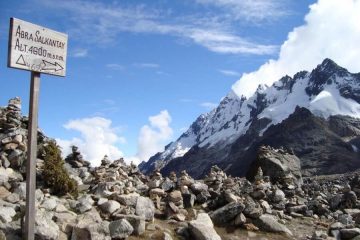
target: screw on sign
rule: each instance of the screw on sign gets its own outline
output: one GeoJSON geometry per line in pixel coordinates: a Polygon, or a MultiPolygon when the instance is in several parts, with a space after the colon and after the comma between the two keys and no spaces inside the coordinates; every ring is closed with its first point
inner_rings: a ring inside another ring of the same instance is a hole
{"type": "Polygon", "coordinates": [[[25,222],[23,236],[24,240],[34,240],[35,216],[35,199],[36,177],[37,132],[38,126],[38,105],[40,82],[40,73],[64,77],[66,73],[67,41],[69,37],[65,34],[15,18],[11,18],[10,22],[8,52],[8,67],[31,71],[30,99],[29,106],[29,125],[28,150],[26,172],[26,209],[25,222]]]}

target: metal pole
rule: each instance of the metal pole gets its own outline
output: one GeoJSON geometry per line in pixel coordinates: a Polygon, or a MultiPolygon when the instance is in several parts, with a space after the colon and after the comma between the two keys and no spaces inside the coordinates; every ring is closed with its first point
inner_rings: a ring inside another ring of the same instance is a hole
{"type": "Polygon", "coordinates": [[[26,204],[25,227],[25,240],[34,240],[35,220],[35,200],[36,178],[36,169],[37,147],[37,140],[38,118],[38,101],[39,97],[40,77],[40,73],[35,72],[31,72],[31,82],[30,93],[29,112],[28,135],[28,152],[26,170],[26,204]]]}

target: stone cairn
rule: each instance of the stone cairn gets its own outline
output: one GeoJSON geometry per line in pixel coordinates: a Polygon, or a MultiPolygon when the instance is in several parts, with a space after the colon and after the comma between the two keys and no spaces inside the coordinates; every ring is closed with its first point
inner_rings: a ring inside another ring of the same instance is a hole
{"type": "MultiPolygon", "coordinates": [[[[44,240],[123,239],[139,236],[143,239],[184,239],[204,240],[221,239],[214,226],[236,229],[244,229],[252,233],[249,238],[260,231],[280,233],[290,238],[313,239],[360,239],[360,233],[360,175],[355,173],[329,178],[309,178],[299,181],[299,173],[290,171],[284,166],[275,166],[276,171],[276,181],[260,166],[256,169],[253,181],[243,178],[228,176],[219,166],[213,166],[203,180],[195,180],[184,170],[177,175],[174,171],[167,176],[163,176],[159,168],[149,176],[142,174],[134,163],[126,164],[123,158],[111,161],[108,156],[104,156],[99,167],[92,167],[83,157],[77,147],[73,146],[72,151],[66,158],[65,167],[71,177],[79,183],[79,196],[53,196],[39,181],[36,192],[36,239],[44,240]],[[317,223],[318,229],[302,237],[290,227],[293,220],[317,223]]],[[[0,109],[0,239],[21,239],[21,218],[25,204],[26,187],[22,172],[24,157],[26,153],[27,119],[21,116],[20,98],[10,99],[8,106],[0,109]]],[[[270,148],[264,148],[267,158],[271,160],[284,153],[288,159],[289,154],[270,148]]],[[[47,142],[46,136],[41,136],[42,144],[47,142]]],[[[37,172],[41,172],[41,164],[37,164],[37,172]]],[[[40,153],[38,163],[42,161],[40,153]]]]}

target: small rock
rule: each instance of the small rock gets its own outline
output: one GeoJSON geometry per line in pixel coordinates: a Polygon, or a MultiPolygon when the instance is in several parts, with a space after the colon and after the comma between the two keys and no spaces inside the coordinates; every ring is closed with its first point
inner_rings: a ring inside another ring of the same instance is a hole
{"type": "Polygon", "coordinates": [[[16,214],[15,210],[13,208],[9,207],[0,206],[0,221],[4,223],[7,223],[12,221],[12,219],[16,214]]]}
{"type": "Polygon", "coordinates": [[[45,209],[50,211],[56,208],[57,207],[57,203],[56,199],[52,198],[48,198],[50,199],[45,199],[41,205],[42,208],[46,208],[45,209]]]}
{"type": "Polygon", "coordinates": [[[92,207],[94,203],[94,200],[88,195],[84,195],[79,199],[77,204],[76,206],[77,210],[81,213],[83,213],[87,211],[91,210],[92,207]]]}
{"type": "Polygon", "coordinates": [[[205,184],[200,182],[197,182],[193,183],[190,187],[194,194],[196,194],[196,195],[202,192],[207,191],[208,191],[208,186],[205,184]]]}
{"type": "Polygon", "coordinates": [[[246,224],[246,218],[243,213],[241,213],[237,215],[235,219],[234,223],[236,226],[240,226],[244,224],[245,222],[246,224]]]}
{"type": "Polygon", "coordinates": [[[194,206],[195,200],[196,198],[194,194],[188,193],[190,194],[183,194],[182,197],[183,195],[183,199],[184,207],[187,208],[192,208],[194,206]]]}
{"type": "Polygon", "coordinates": [[[183,200],[182,195],[180,191],[177,190],[172,192],[169,195],[169,201],[173,202],[175,203],[180,201],[183,200]]]}
{"type": "Polygon", "coordinates": [[[120,203],[117,203],[119,202],[112,200],[110,200],[100,205],[101,210],[106,213],[111,214],[120,208],[120,203]]]}

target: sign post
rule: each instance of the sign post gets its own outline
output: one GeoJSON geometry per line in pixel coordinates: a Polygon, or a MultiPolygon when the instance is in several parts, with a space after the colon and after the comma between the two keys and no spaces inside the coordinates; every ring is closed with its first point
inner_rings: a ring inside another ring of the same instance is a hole
{"type": "Polygon", "coordinates": [[[35,228],[35,200],[36,178],[37,139],[38,119],[38,107],[40,83],[40,73],[42,73],[64,77],[66,72],[67,41],[68,35],[58,32],[27,22],[15,18],[11,18],[10,23],[8,53],[8,67],[31,71],[30,99],[29,104],[28,142],[28,147],[26,171],[26,205],[25,222],[23,235],[23,239],[28,240],[34,240],[35,228]]]}

